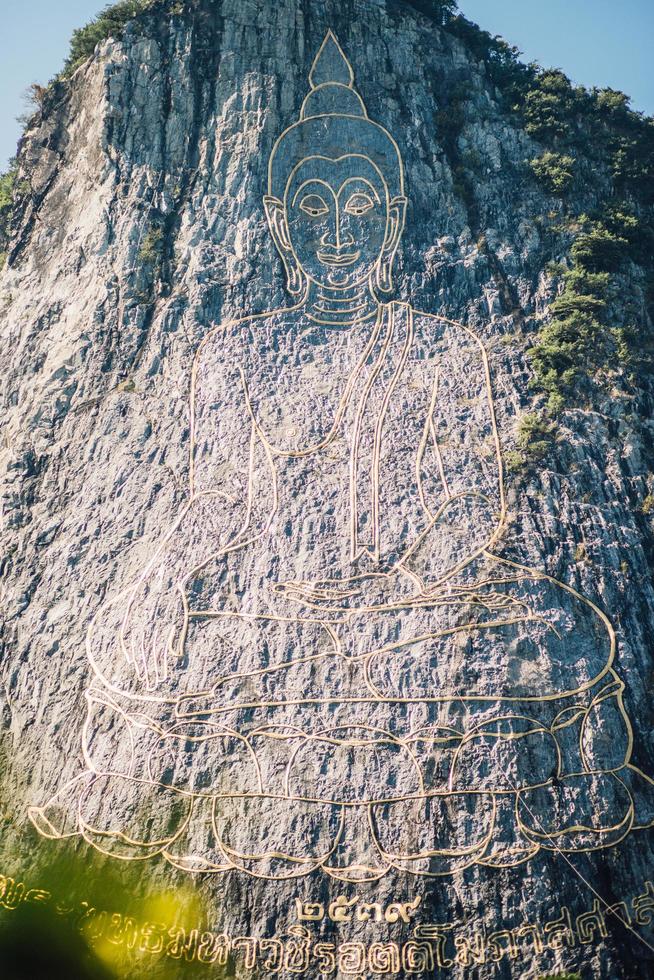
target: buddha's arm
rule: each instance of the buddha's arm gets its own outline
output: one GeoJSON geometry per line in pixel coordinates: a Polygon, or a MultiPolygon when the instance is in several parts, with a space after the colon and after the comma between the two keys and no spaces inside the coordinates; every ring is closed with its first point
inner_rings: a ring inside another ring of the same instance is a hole
{"type": "Polygon", "coordinates": [[[401,562],[402,567],[419,578],[425,590],[429,591],[455,574],[491,545],[498,531],[498,513],[489,497],[471,492],[448,500],[436,514],[433,521],[401,562]]]}
{"type": "Polygon", "coordinates": [[[195,576],[233,541],[244,521],[246,509],[244,503],[221,492],[203,491],[196,494],[183,506],[136,582],[128,589],[120,631],[120,642],[123,655],[147,688],[153,690],[168,677],[171,658],[182,652],[189,616],[188,586],[195,576]]]}
{"type": "Polygon", "coordinates": [[[168,677],[170,659],[182,651],[189,617],[189,592],[202,571],[230,548],[253,526],[250,485],[253,462],[252,426],[241,399],[242,391],[237,365],[216,342],[201,349],[193,370],[191,426],[191,491],[189,500],[172,523],[136,583],[129,589],[120,632],[122,652],[148,689],[153,690],[168,677]]]}
{"type": "Polygon", "coordinates": [[[494,415],[490,374],[486,354],[477,338],[458,327],[446,333],[447,344],[434,369],[434,391],[427,444],[420,465],[425,477],[423,486],[424,504],[431,517],[429,526],[405,556],[401,564],[420,578],[428,589],[451,576],[492,543],[502,524],[504,510],[500,454],[494,415]]]}

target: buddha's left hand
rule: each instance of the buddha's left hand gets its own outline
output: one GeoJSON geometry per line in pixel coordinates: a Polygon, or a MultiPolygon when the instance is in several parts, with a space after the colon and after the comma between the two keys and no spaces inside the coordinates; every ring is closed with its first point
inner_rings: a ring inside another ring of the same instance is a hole
{"type": "Polygon", "coordinates": [[[332,612],[352,613],[369,609],[381,609],[408,606],[424,598],[418,581],[403,570],[398,569],[388,573],[376,573],[340,579],[329,579],[313,581],[290,581],[279,584],[276,590],[279,594],[312,610],[324,610],[332,612]]]}

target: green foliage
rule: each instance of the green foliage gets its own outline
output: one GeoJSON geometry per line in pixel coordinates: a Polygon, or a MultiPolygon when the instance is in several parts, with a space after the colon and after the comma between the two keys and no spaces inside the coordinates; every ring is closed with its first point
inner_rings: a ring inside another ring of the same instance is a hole
{"type": "Polygon", "coordinates": [[[573,973],[567,973],[550,974],[546,975],[540,977],[539,980],[582,980],[581,975],[577,973],[571,974],[573,973]]]}
{"type": "Polygon", "coordinates": [[[12,160],[9,171],[0,175],[0,218],[4,219],[6,214],[12,207],[14,186],[16,182],[17,170],[16,162],[12,160]]]}
{"type": "Polygon", "coordinates": [[[17,180],[18,167],[15,160],[11,160],[8,172],[0,174],[0,272],[6,263],[7,249],[10,237],[10,230],[14,196],[21,188],[17,180]]]}
{"type": "Polygon", "coordinates": [[[446,24],[447,31],[462,40],[478,59],[484,61],[490,79],[506,94],[516,96],[527,87],[536,74],[536,66],[523,64],[520,59],[520,52],[518,48],[509,44],[498,35],[493,36],[460,14],[446,24]]]}
{"type": "Polygon", "coordinates": [[[601,326],[594,316],[581,311],[577,311],[561,319],[554,318],[539,331],[537,342],[529,351],[535,374],[536,387],[555,399],[556,406],[560,407],[562,398],[574,389],[587,362],[592,359],[595,365],[599,350],[602,332],[601,326]]]}
{"type": "Polygon", "coordinates": [[[654,513],[654,496],[650,492],[643,500],[640,509],[644,515],[648,516],[654,513]]]}
{"type": "MultiPolygon", "coordinates": [[[[590,295],[601,300],[606,296],[611,276],[605,272],[597,273],[589,271],[581,265],[575,265],[568,269],[564,268],[562,273],[565,279],[567,292],[590,295]]],[[[554,303],[559,303],[563,297],[559,297],[554,303]]]]}
{"type": "Polygon", "coordinates": [[[557,277],[564,276],[568,271],[567,265],[563,262],[552,261],[546,262],[545,271],[552,277],[557,277]]]}
{"type": "Polygon", "coordinates": [[[571,289],[569,281],[565,290],[550,306],[550,313],[559,320],[565,320],[576,314],[586,314],[590,316],[595,316],[602,312],[606,305],[605,300],[596,295],[590,294],[580,294],[571,289]]]}
{"type": "Polygon", "coordinates": [[[503,452],[503,460],[506,472],[510,474],[516,474],[520,472],[525,468],[526,460],[523,454],[514,450],[507,450],[503,452]]]}
{"type": "Polygon", "coordinates": [[[574,178],[575,157],[548,151],[530,161],[530,166],[534,174],[541,184],[549,191],[556,194],[563,194],[568,190],[574,178]]]}
{"type": "Polygon", "coordinates": [[[559,70],[554,69],[539,72],[521,105],[521,109],[525,122],[525,128],[528,133],[538,139],[546,140],[564,136],[569,133],[570,121],[578,101],[578,90],[574,89],[566,75],[559,70]]]}
{"type": "Polygon", "coordinates": [[[556,425],[542,413],[532,412],[522,416],[518,423],[516,437],[517,450],[508,450],[503,453],[504,464],[508,473],[518,473],[529,465],[542,460],[550,450],[556,438],[557,432],[556,425]]]}
{"type": "Polygon", "coordinates": [[[628,135],[619,135],[612,140],[613,153],[612,166],[612,172],[618,186],[627,189],[635,189],[643,194],[648,204],[654,204],[654,127],[650,122],[648,131],[635,134],[631,139],[628,135]]]}
{"type": "Polygon", "coordinates": [[[598,111],[605,114],[608,119],[616,115],[625,116],[628,114],[630,106],[630,99],[626,94],[611,88],[593,90],[598,111]]]}
{"type": "Polygon", "coordinates": [[[611,172],[619,189],[635,191],[643,196],[647,204],[654,203],[654,120],[632,110],[628,96],[621,92],[609,89],[594,89],[591,96],[593,113],[596,122],[602,125],[602,135],[605,140],[611,156],[611,172]]]}
{"type": "Polygon", "coordinates": [[[603,216],[603,221],[608,230],[617,237],[627,242],[627,257],[636,263],[646,264],[651,261],[654,254],[654,225],[650,222],[645,221],[633,211],[633,205],[624,202],[620,206],[608,207],[603,216]]]}
{"type": "Polygon", "coordinates": [[[93,54],[97,45],[108,37],[120,37],[126,24],[135,17],[153,5],[154,0],[121,0],[104,8],[98,16],[85,26],[74,31],[71,42],[69,54],[62,73],[62,77],[68,77],[93,54]]]}
{"type": "Polygon", "coordinates": [[[139,249],[137,258],[140,263],[152,266],[156,265],[160,260],[163,249],[163,229],[158,226],[152,226],[146,234],[139,249]]]}
{"type": "Polygon", "coordinates": [[[526,72],[514,76],[513,82],[505,87],[507,94],[520,97],[513,108],[522,115],[528,135],[544,142],[564,143],[586,154],[592,149],[592,155],[603,157],[618,190],[635,192],[642,196],[645,203],[654,203],[654,120],[632,110],[629,99],[624,93],[608,88],[589,91],[580,86],[573,86],[564,73],[557,69],[547,70],[531,65],[526,72]]]}
{"type": "Polygon", "coordinates": [[[571,259],[586,270],[593,273],[614,272],[618,271],[623,262],[628,256],[628,240],[607,227],[606,223],[599,221],[590,223],[588,230],[579,235],[573,244],[571,250],[571,259]]]}
{"type": "Polygon", "coordinates": [[[566,397],[578,389],[581,382],[590,378],[610,359],[627,361],[634,338],[625,330],[615,330],[607,316],[607,296],[611,282],[611,274],[619,271],[627,260],[642,255],[644,239],[641,223],[627,208],[608,208],[601,220],[581,216],[582,229],[571,247],[572,268],[564,271],[559,266],[556,271],[564,280],[564,289],[550,306],[551,320],[539,330],[536,342],[529,352],[535,374],[535,387],[549,395],[548,408],[553,415],[560,411],[566,397]]]}
{"type": "Polygon", "coordinates": [[[516,443],[519,449],[529,461],[536,461],[544,457],[550,449],[556,435],[556,426],[541,414],[534,412],[523,415],[518,424],[516,443]]]}
{"type": "MultiPolygon", "coordinates": [[[[551,320],[540,329],[530,353],[535,375],[534,386],[548,395],[547,410],[554,417],[572,397],[588,391],[588,382],[599,375],[607,364],[635,365],[634,352],[640,348],[636,328],[611,323],[610,294],[615,275],[628,271],[628,261],[642,264],[647,303],[654,306],[654,214],[649,206],[654,204],[654,120],[632,110],[628,96],[611,88],[589,90],[572,84],[562,71],[521,64],[518,50],[459,15],[446,22],[445,31],[460,38],[475,58],[484,61],[488,75],[522,121],[526,133],[545,144],[541,153],[529,162],[535,177],[551,193],[563,195],[572,188],[575,164],[598,173],[597,190],[606,197],[594,218],[562,214],[536,215],[534,221],[553,234],[576,234],[567,262],[547,265],[549,274],[563,280],[563,292],[551,306],[551,320]],[[557,216],[562,219],[557,228],[553,222],[557,216]]],[[[443,114],[443,128],[456,152],[461,106],[443,114]]],[[[467,186],[460,157],[448,152],[458,193],[467,186]]],[[[634,322],[643,321],[644,311],[633,309],[634,322]]],[[[520,453],[512,463],[520,466],[520,453]]]]}
{"type": "Polygon", "coordinates": [[[446,24],[457,12],[458,7],[457,0],[409,0],[412,6],[441,25],[446,24]]]}
{"type": "Polygon", "coordinates": [[[527,121],[525,128],[528,133],[536,138],[547,139],[564,135],[567,131],[567,123],[560,113],[559,99],[555,94],[535,90],[527,94],[524,109],[524,115],[527,121]]]}

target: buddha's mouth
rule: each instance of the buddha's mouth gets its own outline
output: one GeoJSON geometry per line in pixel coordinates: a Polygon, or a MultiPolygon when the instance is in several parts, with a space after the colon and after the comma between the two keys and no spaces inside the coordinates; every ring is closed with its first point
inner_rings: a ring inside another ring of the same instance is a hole
{"type": "Polygon", "coordinates": [[[335,253],[319,251],[317,255],[320,262],[325,265],[335,267],[342,267],[351,265],[358,261],[361,255],[360,251],[345,253],[335,253]]]}

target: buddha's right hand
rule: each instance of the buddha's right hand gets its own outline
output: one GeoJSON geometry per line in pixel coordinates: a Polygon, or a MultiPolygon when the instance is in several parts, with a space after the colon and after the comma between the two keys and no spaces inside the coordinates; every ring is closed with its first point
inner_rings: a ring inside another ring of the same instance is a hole
{"type": "Polygon", "coordinates": [[[163,564],[155,567],[140,580],[130,595],[120,631],[121,647],[125,658],[146,690],[154,691],[169,679],[172,660],[180,656],[184,643],[188,620],[188,608],[184,592],[184,582],[171,579],[169,571],[163,564]]]}

